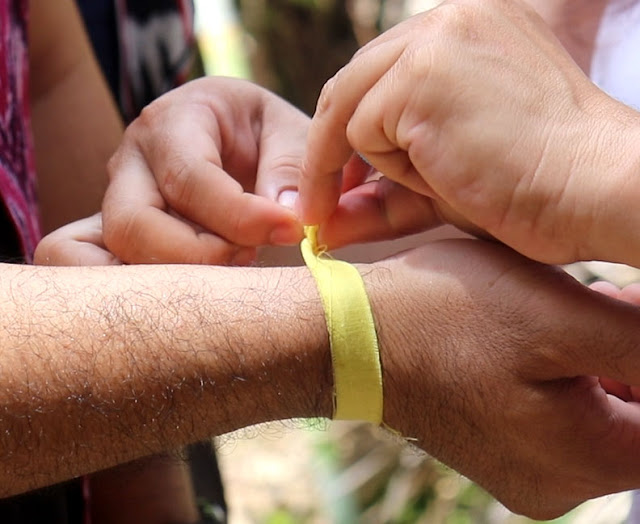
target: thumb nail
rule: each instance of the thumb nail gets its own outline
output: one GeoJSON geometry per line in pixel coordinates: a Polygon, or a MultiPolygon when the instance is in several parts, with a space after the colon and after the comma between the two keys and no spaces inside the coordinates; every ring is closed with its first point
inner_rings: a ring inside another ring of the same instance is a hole
{"type": "Polygon", "coordinates": [[[295,190],[283,190],[278,197],[278,203],[283,206],[292,210],[294,210],[295,204],[297,200],[298,196],[298,192],[295,190]]]}

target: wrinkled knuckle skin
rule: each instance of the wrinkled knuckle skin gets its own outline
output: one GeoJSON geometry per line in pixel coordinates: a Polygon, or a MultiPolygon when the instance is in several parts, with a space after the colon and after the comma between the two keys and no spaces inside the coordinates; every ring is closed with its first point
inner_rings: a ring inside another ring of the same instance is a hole
{"type": "Polygon", "coordinates": [[[341,69],[331,78],[325,83],[320,93],[317,104],[316,109],[316,115],[318,115],[326,113],[330,110],[331,104],[336,87],[337,84],[341,75],[341,69]]]}
{"type": "Polygon", "coordinates": [[[121,258],[121,252],[119,242],[120,237],[115,230],[118,227],[114,225],[112,220],[103,220],[103,240],[105,245],[109,251],[113,253],[117,256],[121,258]]]}
{"type": "Polygon", "coordinates": [[[477,19],[481,11],[485,10],[488,3],[486,0],[461,0],[456,2],[448,3],[439,6],[422,19],[422,27],[417,29],[423,31],[427,29],[435,35],[439,35],[436,40],[445,41],[445,39],[458,36],[464,33],[468,33],[474,26],[478,26],[477,19]]]}
{"type": "Polygon", "coordinates": [[[368,153],[368,148],[363,136],[359,131],[358,123],[356,119],[352,118],[348,123],[346,129],[346,137],[349,144],[353,149],[365,155],[368,153]]]}
{"type": "Polygon", "coordinates": [[[103,241],[107,249],[122,261],[127,263],[131,263],[135,262],[132,258],[129,247],[131,246],[131,231],[135,229],[134,221],[133,217],[128,214],[122,213],[114,217],[103,216],[103,241]]]}
{"type": "Polygon", "coordinates": [[[116,152],[115,154],[110,157],[107,163],[106,168],[109,181],[113,181],[118,175],[121,163],[120,157],[120,153],[116,152]]]}
{"type": "Polygon", "coordinates": [[[183,160],[178,158],[170,161],[167,166],[161,190],[168,202],[174,207],[178,208],[188,207],[194,196],[194,190],[193,185],[190,181],[190,170],[188,164],[183,160]]]}
{"type": "Polygon", "coordinates": [[[153,127],[155,123],[161,115],[166,102],[160,98],[143,107],[143,108],[137,118],[133,121],[132,125],[139,127],[153,127]]]}

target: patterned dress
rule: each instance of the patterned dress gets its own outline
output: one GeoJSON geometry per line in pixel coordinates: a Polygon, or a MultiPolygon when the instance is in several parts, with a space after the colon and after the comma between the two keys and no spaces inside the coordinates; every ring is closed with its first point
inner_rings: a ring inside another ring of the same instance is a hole
{"type": "Polygon", "coordinates": [[[0,191],[2,206],[0,229],[0,248],[11,249],[10,253],[2,253],[3,258],[16,256],[15,243],[28,262],[31,258],[40,236],[39,218],[36,197],[36,183],[34,167],[32,139],[30,133],[28,95],[27,2],[18,0],[0,0],[0,191]]]}
{"type": "Polygon", "coordinates": [[[96,55],[125,121],[129,122],[136,117],[144,106],[162,94],[183,83],[192,75],[198,56],[193,28],[194,10],[193,0],[76,0],[88,30],[96,55]]]}

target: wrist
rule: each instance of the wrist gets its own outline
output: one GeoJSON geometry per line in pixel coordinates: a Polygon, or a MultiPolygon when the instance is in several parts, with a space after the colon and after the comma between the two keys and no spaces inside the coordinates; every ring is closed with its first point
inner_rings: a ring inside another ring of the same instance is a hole
{"type": "Polygon", "coordinates": [[[589,187],[590,194],[585,196],[591,209],[589,227],[584,231],[585,247],[581,259],[586,260],[594,259],[640,266],[640,244],[637,233],[640,229],[640,214],[635,212],[640,196],[640,120],[640,113],[612,99],[610,106],[606,108],[607,114],[612,115],[593,141],[595,160],[592,165],[598,170],[593,174],[596,184],[589,187]]]}
{"type": "MultiPolygon", "coordinates": [[[[418,349],[409,345],[412,337],[405,332],[418,327],[411,324],[416,315],[410,309],[422,306],[414,301],[407,301],[407,296],[403,289],[403,281],[402,268],[398,258],[390,258],[371,264],[358,266],[367,290],[376,327],[382,371],[383,394],[384,398],[383,421],[386,426],[406,437],[414,437],[411,432],[416,430],[407,424],[406,410],[411,403],[411,386],[415,378],[415,370],[412,366],[411,350],[418,349]]],[[[421,380],[428,381],[430,374],[428,368],[419,371],[421,380]]],[[[421,348],[426,352],[429,348],[421,348]]],[[[420,329],[430,329],[424,326],[420,329]]]]}
{"type": "Polygon", "coordinates": [[[266,366],[259,380],[264,380],[270,391],[265,394],[273,396],[273,403],[276,407],[270,419],[280,419],[322,417],[330,418],[333,411],[333,387],[331,354],[323,307],[313,279],[306,267],[258,269],[260,274],[258,287],[274,285],[266,295],[272,297],[266,312],[273,331],[265,334],[264,345],[266,351],[276,350],[266,364],[274,368],[268,372],[266,366]]]}
{"type": "Polygon", "coordinates": [[[332,416],[332,383],[330,350],[322,305],[311,276],[306,268],[294,267],[278,268],[212,268],[215,286],[208,293],[214,316],[206,321],[211,328],[209,350],[205,355],[203,373],[211,387],[206,389],[208,396],[197,403],[210,411],[201,413],[202,418],[211,421],[205,434],[193,436],[197,440],[211,434],[217,435],[245,427],[275,420],[332,416]]]}
{"type": "MultiPolygon", "coordinates": [[[[297,339],[289,344],[294,370],[289,377],[293,391],[300,390],[299,414],[295,414],[296,417],[316,417],[331,418],[333,413],[333,376],[331,352],[323,306],[313,277],[306,267],[285,268],[293,274],[289,291],[292,295],[293,312],[291,317],[292,327],[297,339]],[[294,371],[299,364],[299,372],[294,371]],[[304,348],[302,352],[298,351],[300,347],[304,348]]],[[[287,330],[282,329],[286,336],[287,330]]]]}

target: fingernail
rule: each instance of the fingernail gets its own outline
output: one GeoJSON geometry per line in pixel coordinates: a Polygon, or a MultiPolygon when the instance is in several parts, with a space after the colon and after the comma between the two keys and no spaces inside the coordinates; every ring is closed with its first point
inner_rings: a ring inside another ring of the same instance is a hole
{"type": "Polygon", "coordinates": [[[270,244],[282,246],[293,245],[299,242],[302,238],[302,227],[298,224],[284,224],[276,227],[272,232],[270,238],[270,244]]]}
{"type": "Polygon", "coordinates": [[[278,197],[278,203],[283,206],[292,210],[294,210],[295,206],[298,196],[298,192],[295,190],[283,190],[278,197]]]}

